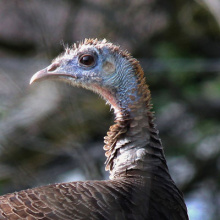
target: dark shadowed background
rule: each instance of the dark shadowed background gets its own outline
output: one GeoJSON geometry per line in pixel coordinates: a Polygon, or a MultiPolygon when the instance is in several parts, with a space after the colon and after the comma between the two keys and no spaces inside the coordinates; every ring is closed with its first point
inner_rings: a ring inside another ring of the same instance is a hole
{"type": "Polygon", "coordinates": [[[220,58],[220,0],[172,0],[168,1],[158,0],[126,0],[122,1],[110,0],[83,0],[79,1],[63,0],[19,0],[0,1],[0,194],[52,183],[88,179],[107,179],[109,174],[104,171],[104,164],[103,138],[114,119],[113,115],[104,101],[91,92],[54,82],[42,82],[29,87],[29,80],[34,73],[50,64],[51,60],[61,52],[66,44],[70,45],[85,38],[105,38],[119,45],[133,54],[141,63],[144,69],[148,83],[152,92],[156,122],[159,129],[170,171],[175,181],[184,193],[191,220],[204,219],[220,219],[220,58]]]}

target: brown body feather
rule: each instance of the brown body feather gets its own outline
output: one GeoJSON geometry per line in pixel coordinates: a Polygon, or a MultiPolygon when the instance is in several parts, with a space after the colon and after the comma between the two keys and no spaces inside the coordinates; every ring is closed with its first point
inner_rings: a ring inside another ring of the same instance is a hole
{"type": "Polygon", "coordinates": [[[181,220],[187,218],[183,211],[186,208],[176,205],[182,202],[182,198],[177,189],[173,189],[173,184],[168,184],[164,185],[165,190],[160,187],[160,182],[158,182],[164,178],[157,176],[157,180],[153,180],[150,178],[135,178],[131,177],[121,178],[117,180],[101,181],[92,181],[65,183],[47,186],[31,189],[2,196],[0,202],[0,220],[17,220],[26,219],[30,220],[34,219],[51,220],[58,220],[62,219],[69,220],[77,219],[106,220],[141,220],[146,219],[150,220],[169,219],[181,220]],[[149,185],[152,187],[150,191],[149,185]]]}

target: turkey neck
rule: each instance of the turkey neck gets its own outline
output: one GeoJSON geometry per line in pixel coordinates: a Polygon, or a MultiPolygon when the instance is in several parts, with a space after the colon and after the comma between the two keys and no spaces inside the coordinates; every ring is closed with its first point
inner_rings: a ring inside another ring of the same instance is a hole
{"type": "MultiPolygon", "coordinates": [[[[104,150],[106,150],[105,154],[107,158],[106,163],[106,170],[110,170],[110,179],[127,176],[144,176],[142,175],[152,173],[156,165],[167,167],[161,142],[158,135],[158,132],[153,122],[153,115],[151,111],[150,97],[150,92],[146,83],[145,80],[143,71],[138,62],[134,59],[131,60],[133,67],[130,74],[126,74],[125,81],[129,80],[128,83],[124,82],[114,93],[114,101],[112,104],[112,108],[114,108],[116,117],[115,124],[111,126],[105,138],[105,143],[104,150]]],[[[108,100],[111,105],[111,100],[108,100]]]]}

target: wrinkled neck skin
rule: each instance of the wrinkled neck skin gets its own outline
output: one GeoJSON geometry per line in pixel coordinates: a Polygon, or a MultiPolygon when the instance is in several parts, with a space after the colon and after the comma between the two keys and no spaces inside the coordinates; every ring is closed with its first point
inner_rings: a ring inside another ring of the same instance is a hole
{"type": "Polygon", "coordinates": [[[105,138],[105,147],[107,160],[106,161],[106,170],[110,170],[110,179],[126,176],[143,175],[143,173],[151,173],[155,166],[162,163],[167,167],[164,157],[162,145],[159,138],[158,133],[153,123],[153,117],[150,111],[151,106],[150,103],[150,93],[145,83],[145,79],[138,80],[136,75],[131,74],[132,79],[124,80],[125,83],[118,88],[114,95],[115,99],[108,100],[114,110],[116,116],[115,125],[111,126],[110,129],[105,138]]]}

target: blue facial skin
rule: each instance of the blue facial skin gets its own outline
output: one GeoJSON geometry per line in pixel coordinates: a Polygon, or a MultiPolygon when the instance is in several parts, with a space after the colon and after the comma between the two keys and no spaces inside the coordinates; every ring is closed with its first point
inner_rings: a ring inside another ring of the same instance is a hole
{"type": "Polygon", "coordinates": [[[82,45],[84,46],[74,49],[67,49],[65,53],[55,59],[50,66],[45,69],[40,71],[33,76],[32,80],[48,77],[64,81],[73,85],[88,89],[98,93],[110,104],[115,111],[117,118],[117,113],[125,111],[130,112],[129,106],[139,101],[140,95],[137,90],[137,77],[133,68],[133,66],[129,59],[123,56],[119,53],[116,53],[110,49],[106,45],[95,47],[92,45],[82,45]],[[87,55],[92,56],[94,60],[90,65],[84,65],[81,61],[81,57],[87,55]]]}

